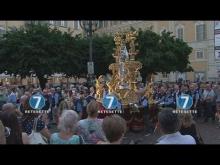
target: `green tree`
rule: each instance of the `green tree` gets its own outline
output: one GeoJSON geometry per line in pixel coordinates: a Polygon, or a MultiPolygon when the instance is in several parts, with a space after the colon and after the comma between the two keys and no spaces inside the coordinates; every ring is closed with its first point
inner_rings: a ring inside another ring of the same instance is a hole
{"type": "MultiPolygon", "coordinates": [[[[113,47],[114,49],[114,43],[113,36],[108,35],[104,34],[105,35],[94,35],[93,38],[93,57],[94,67],[94,71],[96,75],[106,74],[107,72],[111,72],[108,70],[108,66],[115,61],[112,55],[113,51],[114,53],[113,47]]],[[[89,42],[88,38],[80,36],[76,36],[75,39],[76,42],[75,49],[74,51],[77,52],[77,56],[81,57],[81,61],[79,63],[80,67],[81,65],[80,73],[87,73],[87,63],[89,59],[89,42]]]]}
{"type": "Polygon", "coordinates": [[[52,28],[46,24],[28,24],[21,28],[7,32],[0,41],[0,62],[1,60],[0,72],[7,71],[10,75],[12,73],[21,75],[21,77],[29,76],[31,73],[30,71],[34,72],[40,81],[40,85],[43,89],[47,80],[43,75],[50,75],[56,72],[61,73],[67,73],[72,74],[79,73],[81,68],[80,64],[82,57],[77,52],[77,42],[75,38],[71,37],[71,33],[63,33],[56,28],[52,28]]]}
{"type": "Polygon", "coordinates": [[[191,68],[189,60],[189,55],[192,51],[192,48],[188,46],[188,44],[182,40],[174,37],[171,32],[169,32],[163,31],[161,35],[158,34],[150,30],[144,30],[139,29],[138,34],[138,38],[137,38],[139,54],[136,59],[140,60],[143,64],[143,68],[141,70],[142,75],[145,81],[146,76],[152,74],[152,73],[156,74],[156,72],[169,73],[172,71],[177,71],[181,72],[190,71],[194,70],[191,68]]]}
{"type": "Polygon", "coordinates": [[[105,34],[101,36],[95,35],[93,39],[93,53],[95,69],[95,74],[99,75],[103,74],[110,73],[109,69],[108,68],[111,63],[115,62],[115,61],[112,55],[114,52],[114,43],[113,36],[107,35],[105,34]]]}

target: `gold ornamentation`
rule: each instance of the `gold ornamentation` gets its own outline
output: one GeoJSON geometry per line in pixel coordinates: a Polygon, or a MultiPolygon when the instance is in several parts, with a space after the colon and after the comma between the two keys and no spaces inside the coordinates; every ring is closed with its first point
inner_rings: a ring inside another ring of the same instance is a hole
{"type": "Polygon", "coordinates": [[[100,101],[101,102],[103,97],[104,89],[104,82],[103,84],[104,80],[104,76],[102,75],[101,74],[97,80],[96,78],[96,97],[97,101],[100,101]]]}
{"type": "Polygon", "coordinates": [[[122,33],[117,32],[115,35],[114,39],[116,47],[115,52],[113,56],[115,59],[115,63],[111,64],[108,69],[112,71],[112,79],[107,84],[111,93],[117,94],[123,105],[127,105],[131,103],[137,103],[138,101],[138,97],[136,94],[137,72],[142,68],[142,64],[138,61],[134,61],[136,60],[132,56],[137,54],[137,52],[135,49],[135,44],[137,33],[138,32],[129,32],[124,34],[122,33]],[[121,52],[126,50],[126,44],[130,45],[129,46],[128,58],[125,59],[127,60],[123,60],[124,58],[122,53],[126,53],[125,52],[121,52]]]}
{"type": "Polygon", "coordinates": [[[153,75],[151,75],[149,84],[147,85],[145,95],[148,99],[149,105],[150,105],[154,104],[153,93],[153,75]]]}
{"type": "MultiPolygon", "coordinates": [[[[120,101],[121,99],[122,104],[124,107],[128,106],[133,103],[137,103],[138,101],[137,90],[136,84],[138,79],[139,71],[142,67],[142,63],[138,61],[135,60],[135,56],[136,56],[138,51],[135,49],[136,43],[135,43],[137,35],[136,31],[132,32],[122,33],[117,32],[115,35],[114,40],[116,47],[113,56],[115,59],[115,63],[113,63],[109,65],[109,69],[112,73],[112,77],[110,81],[106,83],[107,87],[108,85],[109,93],[114,94],[120,101]],[[127,47],[125,46],[128,46],[128,53],[127,51],[127,47]]],[[[104,81],[104,77],[101,75],[96,81],[96,85],[97,93],[96,91],[98,101],[101,101],[103,97],[104,88],[104,84],[101,83],[104,81]]],[[[154,103],[153,102],[153,84],[152,77],[151,75],[151,80],[147,87],[145,95],[148,99],[150,104],[154,103]]]]}

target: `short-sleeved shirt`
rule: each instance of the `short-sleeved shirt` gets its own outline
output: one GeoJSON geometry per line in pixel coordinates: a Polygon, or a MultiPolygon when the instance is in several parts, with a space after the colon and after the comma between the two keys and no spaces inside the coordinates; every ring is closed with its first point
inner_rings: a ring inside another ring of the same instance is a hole
{"type": "Polygon", "coordinates": [[[77,134],[81,136],[82,136],[85,141],[86,144],[97,144],[97,142],[102,141],[106,141],[106,138],[102,129],[102,119],[84,119],[79,121],[77,127],[77,134]]]}
{"type": "Polygon", "coordinates": [[[171,134],[167,134],[163,136],[158,139],[158,143],[156,144],[196,144],[196,142],[194,138],[192,136],[188,135],[181,135],[180,132],[178,132],[171,134]]]}
{"type": "Polygon", "coordinates": [[[79,136],[75,135],[74,135],[68,139],[66,140],[60,138],[59,133],[53,133],[51,136],[50,140],[50,144],[80,144],[80,140],[79,136]]]}
{"type": "MultiPolygon", "coordinates": [[[[32,131],[34,123],[34,118],[30,118],[28,119],[23,121],[22,124],[22,128],[24,132],[26,132],[29,136],[32,132],[32,131]]],[[[44,122],[40,119],[38,119],[37,124],[36,131],[39,132],[45,128],[45,122],[44,122]]]]}

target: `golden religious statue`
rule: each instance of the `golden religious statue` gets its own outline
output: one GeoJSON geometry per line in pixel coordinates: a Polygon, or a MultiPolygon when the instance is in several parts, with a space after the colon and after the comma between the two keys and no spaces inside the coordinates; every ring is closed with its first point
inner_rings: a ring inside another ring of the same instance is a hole
{"type": "Polygon", "coordinates": [[[137,50],[136,52],[135,47],[137,44],[135,44],[136,39],[137,35],[137,32],[136,31],[132,31],[127,33],[126,34],[126,40],[125,38],[126,43],[129,43],[129,48],[130,46],[129,52],[130,58],[131,60],[135,60],[135,55],[137,54],[137,50]]]}
{"type": "Polygon", "coordinates": [[[115,35],[114,39],[116,47],[113,56],[115,59],[115,63],[113,63],[109,66],[109,70],[113,71],[112,72],[112,78],[107,84],[110,93],[112,93],[117,94],[122,103],[122,105],[127,105],[131,103],[136,103],[138,102],[138,98],[136,93],[136,89],[137,79],[136,79],[138,71],[142,68],[142,64],[138,61],[135,61],[134,55],[138,54],[137,53],[135,49],[135,43],[137,35],[137,32],[118,33],[118,31],[115,35]],[[127,50],[127,45],[128,47],[129,53],[127,50]]]}

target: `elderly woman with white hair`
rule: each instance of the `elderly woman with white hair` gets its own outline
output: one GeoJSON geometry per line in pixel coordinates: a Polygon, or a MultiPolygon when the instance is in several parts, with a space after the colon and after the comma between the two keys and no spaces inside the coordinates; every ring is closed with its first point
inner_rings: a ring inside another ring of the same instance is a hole
{"type": "Polygon", "coordinates": [[[78,120],[78,115],[75,111],[71,110],[64,110],[59,120],[58,129],[61,131],[58,133],[53,133],[50,140],[50,144],[82,144],[84,143],[82,137],[75,135],[75,130],[78,120]]]}

